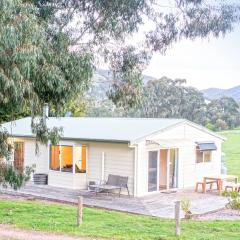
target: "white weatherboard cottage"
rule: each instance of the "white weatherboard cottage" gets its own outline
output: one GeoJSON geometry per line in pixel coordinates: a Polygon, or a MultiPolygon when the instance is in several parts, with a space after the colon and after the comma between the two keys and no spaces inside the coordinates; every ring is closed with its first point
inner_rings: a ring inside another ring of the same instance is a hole
{"type": "Polygon", "coordinates": [[[52,186],[62,187],[74,189],[87,189],[88,181],[99,181],[107,178],[109,174],[113,174],[123,176],[129,176],[128,184],[131,195],[138,196],[142,196],[167,189],[191,187],[195,185],[196,181],[202,180],[203,176],[220,174],[221,168],[221,145],[224,139],[217,134],[203,127],[183,119],[170,119],[92,118],[75,118],[71,117],[55,118],[51,117],[47,119],[47,127],[63,127],[63,136],[58,146],[47,145],[40,145],[38,156],[35,153],[35,140],[31,130],[31,118],[27,117],[11,123],[6,123],[1,126],[5,128],[12,134],[12,140],[19,146],[15,149],[13,158],[14,166],[19,168],[35,164],[36,168],[36,173],[44,173],[48,174],[48,184],[52,186]]]}

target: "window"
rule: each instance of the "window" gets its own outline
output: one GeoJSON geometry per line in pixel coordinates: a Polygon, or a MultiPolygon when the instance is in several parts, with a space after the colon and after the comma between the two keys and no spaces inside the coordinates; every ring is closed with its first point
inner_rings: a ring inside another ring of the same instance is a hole
{"type": "Polygon", "coordinates": [[[205,151],[204,154],[204,162],[210,162],[211,160],[211,151],[205,151]]]}
{"type": "Polygon", "coordinates": [[[210,151],[200,151],[197,147],[196,152],[196,162],[198,163],[207,162],[211,162],[212,154],[212,152],[210,151]]]}
{"type": "Polygon", "coordinates": [[[61,171],[64,172],[73,172],[73,147],[71,146],[61,146],[61,171]]]}
{"type": "Polygon", "coordinates": [[[57,146],[51,145],[50,152],[50,169],[53,170],[60,171],[60,146],[57,146]]]}
{"type": "Polygon", "coordinates": [[[80,146],[76,147],[63,145],[51,145],[50,150],[50,169],[52,170],[64,172],[68,172],[73,173],[74,171],[73,165],[74,167],[73,148],[75,151],[75,172],[78,173],[86,173],[86,146],[80,146]]]}
{"type": "Polygon", "coordinates": [[[82,145],[84,146],[77,146],[76,149],[76,157],[75,172],[78,173],[86,173],[86,146],[82,145]]]}

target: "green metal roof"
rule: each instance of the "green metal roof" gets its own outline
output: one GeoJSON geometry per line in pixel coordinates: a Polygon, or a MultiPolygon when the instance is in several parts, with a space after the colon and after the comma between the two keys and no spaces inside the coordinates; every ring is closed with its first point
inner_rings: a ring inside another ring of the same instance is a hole
{"type": "MultiPolygon", "coordinates": [[[[63,127],[63,138],[68,139],[74,139],[94,141],[126,142],[132,142],[154,133],[175,125],[185,121],[184,119],[164,119],[142,118],[95,118],[73,117],[68,117],[56,118],[50,117],[47,121],[47,126],[51,128],[52,127],[63,127]]],[[[13,136],[30,137],[34,137],[31,128],[31,117],[20,119],[15,121],[2,124],[2,127],[6,128],[13,136]]]]}

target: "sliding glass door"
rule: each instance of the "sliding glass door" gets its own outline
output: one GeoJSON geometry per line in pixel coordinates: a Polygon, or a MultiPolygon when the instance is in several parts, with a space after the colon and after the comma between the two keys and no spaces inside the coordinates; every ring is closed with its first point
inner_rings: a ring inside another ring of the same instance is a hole
{"type": "Polygon", "coordinates": [[[171,149],[168,151],[170,151],[169,168],[169,188],[177,188],[178,182],[177,184],[178,175],[177,177],[178,171],[178,149],[171,149]]]}
{"type": "Polygon", "coordinates": [[[148,158],[148,192],[150,192],[157,191],[158,189],[158,151],[149,151],[148,158]]]}

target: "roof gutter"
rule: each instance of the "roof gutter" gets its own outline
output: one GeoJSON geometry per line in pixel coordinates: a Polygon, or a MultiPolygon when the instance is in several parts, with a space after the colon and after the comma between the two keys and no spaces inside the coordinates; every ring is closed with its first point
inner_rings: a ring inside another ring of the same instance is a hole
{"type": "MultiPolygon", "coordinates": [[[[115,143],[130,144],[130,141],[126,140],[122,140],[106,139],[96,139],[80,138],[71,138],[63,137],[59,139],[61,140],[65,140],[78,141],[95,142],[102,142],[111,143],[115,143]]],[[[18,138],[28,138],[33,139],[37,138],[35,136],[25,135],[12,135],[9,137],[18,138]]]]}

